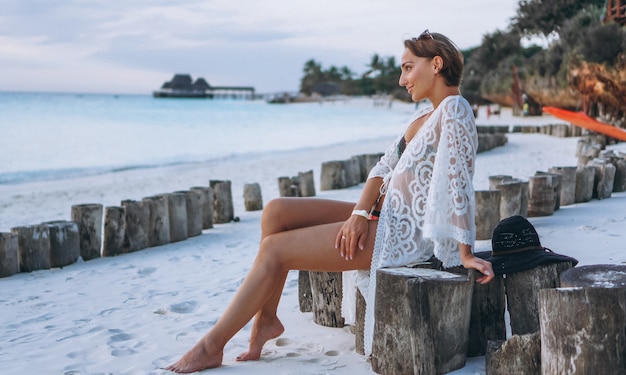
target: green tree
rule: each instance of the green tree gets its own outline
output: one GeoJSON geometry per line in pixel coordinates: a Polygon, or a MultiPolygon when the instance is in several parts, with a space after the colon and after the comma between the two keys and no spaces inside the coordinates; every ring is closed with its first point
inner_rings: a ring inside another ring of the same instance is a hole
{"type": "Polygon", "coordinates": [[[512,26],[522,34],[527,36],[536,35],[542,35],[546,37],[550,35],[554,32],[558,33],[561,28],[566,21],[572,18],[587,6],[604,7],[606,0],[523,0],[518,2],[518,9],[516,15],[512,21],[512,26]]]}

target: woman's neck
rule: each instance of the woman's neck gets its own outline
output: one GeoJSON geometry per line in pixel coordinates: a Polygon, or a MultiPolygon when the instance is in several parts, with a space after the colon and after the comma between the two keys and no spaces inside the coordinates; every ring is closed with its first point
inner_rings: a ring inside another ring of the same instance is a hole
{"type": "Polygon", "coordinates": [[[460,95],[460,91],[458,86],[446,86],[444,85],[441,89],[437,90],[433,93],[432,97],[429,98],[435,110],[439,105],[445,98],[449,96],[460,95]]]}

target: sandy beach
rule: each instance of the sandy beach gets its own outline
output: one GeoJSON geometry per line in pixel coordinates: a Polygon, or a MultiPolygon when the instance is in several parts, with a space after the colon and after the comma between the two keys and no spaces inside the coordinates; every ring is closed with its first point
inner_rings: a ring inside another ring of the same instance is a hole
{"type": "MultiPolygon", "coordinates": [[[[235,212],[240,221],[216,226],[191,239],[120,256],[80,262],[63,268],[23,273],[0,279],[0,366],[3,374],[167,374],[161,368],[169,365],[187,351],[218,319],[245,276],[257,252],[261,211],[245,212],[242,195],[244,183],[260,183],[265,203],[279,196],[277,178],[313,169],[318,197],[354,201],[358,198],[361,186],[331,191],[319,191],[320,165],[325,161],[343,159],[359,154],[382,152],[397,134],[390,134],[388,138],[280,153],[254,158],[229,159],[223,162],[184,164],[157,168],[132,170],[96,176],[0,186],[0,231],[5,232],[16,226],[54,220],[69,220],[71,205],[87,203],[119,205],[120,201],[207,185],[209,180],[231,180],[235,212]]],[[[286,328],[283,336],[267,343],[261,360],[252,362],[235,362],[235,357],[247,349],[251,325],[247,325],[225,348],[223,367],[205,372],[216,374],[373,374],[368,361],[355,352],[354,337],[347,328],[325,328],[313,323],[312,314],[299,312],[297,274],[294,270],[288,277],[278,313],[286,328]]],[[[543,245],[557,252],[577,258],[581,264],[625,264],[626,193],[613,193],[612,198],[562,207],[551,216],[530,219],[537,229],[543,245]]],[[[576,138],[558,138],[540,134],[508,134],[508,144],[478,155],[474,180],[475,190],[488,189],[488,176],[504,173],[525,180],[537,171],[556,166],[576,166],[576,138]]],[[[506,111],[499,117],[484,118],[484,113],[479,114],[477,124],[505,125],[561,123],[548,116],[537,118],[513,118],[506,111]]],[[[484,357],[468,358],[467,365],[453,374],[471,375],[484,374],[484,357]]],[[[490,250],[490,241],[477,241],[476,251],[490,250]]],[[[608,147],[626,153],[626,143],[608,147]]],[[[410,111],[409,106],[399,106],[397,110],[410,111]]]]}

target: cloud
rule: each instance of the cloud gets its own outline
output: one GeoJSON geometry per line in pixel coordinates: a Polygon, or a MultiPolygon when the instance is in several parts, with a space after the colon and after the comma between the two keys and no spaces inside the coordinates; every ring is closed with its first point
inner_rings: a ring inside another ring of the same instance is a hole
{"type": "Polygon", "coordinates": [[[400,56],[403,38],[419,34],[426,28],[449,35],[462,49],[478,45],[485,33],[505,28],[518,3],[512,0],[455,0],[444,3],[429,1],[403,0],[324,0],[310,1],[290,0],[270,1],[236,0],[182,0],[177,2],[150,0],[123,1],[81,0],[9,0],[0,19],[0,42],[2,46],[0,86],[2,90],[84,91],[149,92],[178,72],[202,76],[214,85],[253,85],[261,92],[297,91],[304,62],[312,58],[326,66],[347,66],[356,72],[365,71],[365,65],[375,52],[383,56],[400,56]]]}

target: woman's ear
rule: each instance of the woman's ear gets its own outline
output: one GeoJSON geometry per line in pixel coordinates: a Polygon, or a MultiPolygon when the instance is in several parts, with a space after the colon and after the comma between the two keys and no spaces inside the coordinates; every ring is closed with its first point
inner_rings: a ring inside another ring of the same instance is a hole
{"type": "Polygon", "coordinates": [[[443,59],[439,56],[435,56],[432,60],[433,68],[435,73],[439,73],[440,71],[443,67],[443,59]]]}

